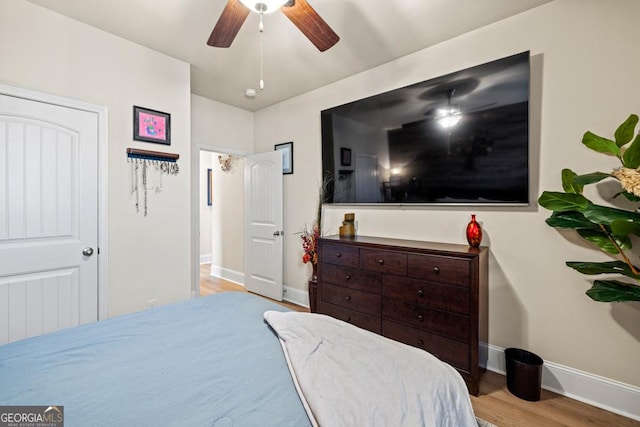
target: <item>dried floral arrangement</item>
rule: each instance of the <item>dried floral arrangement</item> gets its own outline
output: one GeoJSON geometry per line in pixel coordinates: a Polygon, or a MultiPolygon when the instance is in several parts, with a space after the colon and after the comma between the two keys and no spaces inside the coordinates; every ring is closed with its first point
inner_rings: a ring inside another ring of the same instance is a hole
{"type": "Polygon", "coordinates": [[[299,233],[302,241],[302,246],[304,253],[302,259],[304,264],[311,262],[313,266],[317,265],[318,260],[317,249],[317,240],[321,237],[322,223],[322,205],[327,199],[328,189],[332,181],[329,175],[326,175],[322,183],[319,187],[317,208],[316,213],[316,217],[310,229],[305,224],[305,228],[299,233]]]}

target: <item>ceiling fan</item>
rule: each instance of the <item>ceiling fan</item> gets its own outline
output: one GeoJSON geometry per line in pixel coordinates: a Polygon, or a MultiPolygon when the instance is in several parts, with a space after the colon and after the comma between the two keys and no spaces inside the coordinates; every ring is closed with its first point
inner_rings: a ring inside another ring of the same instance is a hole
{"type": "Polygon", "coordinates": [[[463,116],[463,112],[468,113],[483,109],[484,109],[497,103],[493,102],[476,107],[472,109],[467,109],[463,111],[459,105],[453,105],[451,101],[456,89],[454,88],[447,89],[446,97],[447,95],[447,102],[446,106],[432,109],[423,114],[435,119],[439,125],[446,129],[449,129],[457,125],[463,116]]]}
{"type": "Polygon", "coordinates": [[[209,46],[226,48],[230,46],[251,10],[260,14],[276,12],[279,8],[303,34],[322,52],[330,48],[339,41],[339,37],[308,3],[306,0],[228,0],[226,5],[207,42],[209,46]]]}

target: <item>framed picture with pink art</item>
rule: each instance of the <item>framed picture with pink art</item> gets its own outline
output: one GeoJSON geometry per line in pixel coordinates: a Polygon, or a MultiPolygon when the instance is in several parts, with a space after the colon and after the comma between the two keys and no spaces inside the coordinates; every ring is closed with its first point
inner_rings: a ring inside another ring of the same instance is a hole
{"type": "Polygon", "coordinates": [[[134,116],[133,120],[134,124],[133,129],[133,139],[137,141],[141,141],[169,145],[171,144],[171,135],[170,114],[137,106],[133,106],[133,113],[134,116]]]}

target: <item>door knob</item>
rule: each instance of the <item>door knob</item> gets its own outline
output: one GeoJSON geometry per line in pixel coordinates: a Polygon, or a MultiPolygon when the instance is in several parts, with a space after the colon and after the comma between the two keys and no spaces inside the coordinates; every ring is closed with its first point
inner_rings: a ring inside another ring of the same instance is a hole
{"type": "Polygon", "coordinates": [[[82,250],[82,254],[85,256],[90,256],[94,253],[94,249],[90,247],[87,247],[82,250]]]}
{"type": "Polygon", "coordinates": [[[273,231],[273,236],[278,236],[280,235],[280,231],[275,231],[274,233],[273,231]]]}

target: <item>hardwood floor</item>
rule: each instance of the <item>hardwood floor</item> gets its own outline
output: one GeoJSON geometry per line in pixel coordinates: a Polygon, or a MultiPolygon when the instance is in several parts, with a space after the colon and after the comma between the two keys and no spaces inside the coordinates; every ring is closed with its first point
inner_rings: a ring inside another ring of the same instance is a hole
{"type": "Polygon", "coordinates": [[[512,426],[517,427],[545,427],[568,426],[572,427],[589,426],[604,426],[608,427],[621,426],[640,426],[639,422],[545,390],[541,390],[541,400],[537,402],[531,402],[520,399],[511,394],[507,389],[505,376],[487,370],[481,378],[479,397],[471,396],[472,405],[477,416],[486,420],[500,427],[512,426]]]}
{"type": "MultiPolygon", "coordinates": [[[[507,389],[505,376],[488,371],[481,378],[479,397],[471,396],[472,405],[477,416],[500,427],[548,427],[565,426],[572,427],[591,426],[614,427],[631,426],[640,427],[640,422],[627,418],[545,390],[541,391],[541,400],[537,402],[531,402],[520,399],[511,394],[507,389]]],[[[244,287],[235,283],[209,275],[210,267],[207,263],[200,266],[200,291],[203,296],[219,292],[232,291],[245,291],[244,287]]],[[[279,303],[296,311],[307,312],[308,308],[285,302],[279,303]]]]}
{"type": "MultiPolygon", "coordinates": [[[[241,291],[246,292],[245,287],[236,283],[217,277],[210,275],[210,264],[200,264],[200,295],[204,296],[220,292],[233,291],[241,291]]],[[[272,301],[291,309],[298,311],[308,312],[307,308],[284,301],[282,302],[272,301]]]]}

